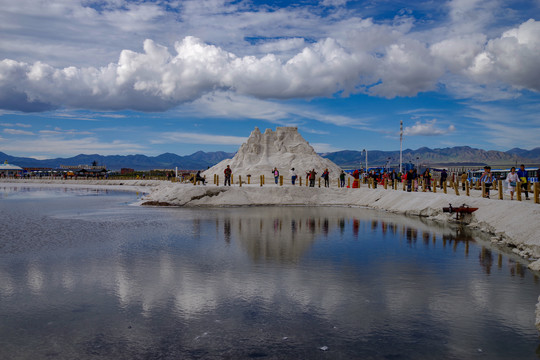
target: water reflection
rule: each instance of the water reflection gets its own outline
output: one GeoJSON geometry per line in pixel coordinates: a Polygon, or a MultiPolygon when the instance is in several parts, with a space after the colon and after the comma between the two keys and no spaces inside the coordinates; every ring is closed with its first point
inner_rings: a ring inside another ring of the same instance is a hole
{"type": "MultiPolygon", "coordinates": [[[[117,206],[125,199],[108,202],[108,197],[78,202],[47,201],[44,212],[25,212],[15,203],[0,203],[0,210],[13,209],[27,226],[42,229],[39,239],[32,230],[12,237],[17,241],[2,240],[5,246],[0,247],[0,348],[21,358],[42,357],[53,354],[64,359],[97,356],[104,358],[322,358],[432,358],[434,354],[442,358],[535,358],[537,336],[533,319],[539,281],[514,257],[497,252],[467,230],[384,213],[346,208],[153,209],[117,206]],[[84,239],[65,236],[83,231],[84,239]],[[330,346],[328,354],[318,349],[321,345],[330,346]],[[115,211],[99,212],[104,206],[115,211]]],[[[12,231],[15,227],[2,223],[3,228],[12,231]]]]}

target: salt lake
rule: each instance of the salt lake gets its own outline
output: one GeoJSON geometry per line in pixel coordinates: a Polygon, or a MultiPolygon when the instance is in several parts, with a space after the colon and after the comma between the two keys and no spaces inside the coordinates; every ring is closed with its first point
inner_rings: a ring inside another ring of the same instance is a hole
{"type": "Polygon", "coordinates": [[[414,218],[366,209],[342,207],[277,207],[163,208],[134,206],[142,194],[106,190],[13,186],[0,186],[0,348],[3,359],[460,359],[540,359],[539,337],[534,325],[534,312],[540,289],[539,280],[519,257],[490,245],[489,237],[452,224],[438,224],[414,218]]]}

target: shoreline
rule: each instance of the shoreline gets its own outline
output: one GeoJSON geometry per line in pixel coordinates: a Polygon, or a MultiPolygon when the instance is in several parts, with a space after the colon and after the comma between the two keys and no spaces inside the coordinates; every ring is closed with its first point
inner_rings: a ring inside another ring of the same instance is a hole
{"type": "Polygon", "coordinates": [[[364,207],[412,216],[419,216],[441,222],[454,221],[454,214],[443,213],[442,208],[451,204],[455,207],[465,204],[479,209],[463,221],[470,227],[489,233],[492,237],[492,242],[511,248],[514,253],[531,262],[529,268],[540,272],[540,209],[540,205],[531,201],[503,200],[482,198],[479,191],[471,192],[471,196],[428,192],[410,192],[381,188],[372,189],[363,184],[359,189],[343,188],[315,188],[286,185],[281,187],[273,184],[262,186],[257,184],[238,186],[195,185],[183,183],[176,183],[160,180],[63,180],[41,179],[0,179],[0,184],[10,185],[94,188],[142,192],[146,194],[138,205],[194,207],[245,206],[352,206],[364,207]]]}

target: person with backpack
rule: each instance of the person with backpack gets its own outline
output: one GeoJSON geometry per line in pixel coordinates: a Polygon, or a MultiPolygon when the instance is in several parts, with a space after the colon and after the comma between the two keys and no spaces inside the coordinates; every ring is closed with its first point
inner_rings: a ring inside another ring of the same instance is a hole
{"type": "Polygon", "coordinates": [[[328,169],[325,169],[325,170],[322,175],[321,177],[324,179],[324,185],[325,187],[329,187],[329,173],[328,169]]]}

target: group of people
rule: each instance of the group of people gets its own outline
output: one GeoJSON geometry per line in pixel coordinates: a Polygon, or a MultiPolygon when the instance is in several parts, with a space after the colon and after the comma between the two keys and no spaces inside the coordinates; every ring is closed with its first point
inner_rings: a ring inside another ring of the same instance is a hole
{"type": "MultiPolygon", "coordinates": [[[[528,172],[525,168],[524,164],[520,164],[520,169],[516,171],[516,167],[512,167],[507,175],[505,180],[507,184],[507,191],[510,195],[512,200],[513,200],[517,185],[520,183],[521,189],[524,192],[526,200],[529,200],[529,191],[528,193],[529,185],[529,176],[528,172]]],[[[497,180],[495,176],[491,172],[491,167],[485,165],[483,175],[479,178],[480,182],[484,184],[484,190],[483,197],[488,198],[490,197],[490,190],[493,184],[493,182],[497,180]]],[[[540,180],[540,168],[537,174],[540,180]]]]}

